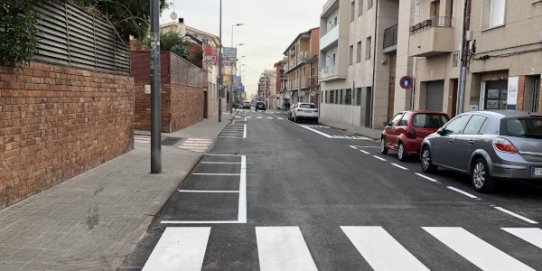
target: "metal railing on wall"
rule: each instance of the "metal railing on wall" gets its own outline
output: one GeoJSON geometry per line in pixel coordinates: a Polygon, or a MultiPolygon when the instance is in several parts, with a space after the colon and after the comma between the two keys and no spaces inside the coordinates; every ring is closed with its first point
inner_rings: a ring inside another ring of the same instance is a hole
{"type": "Polygon", "coordinates": [[[384,30],[383,49],[393,46],[397,44],[397,38],[398,24],[396,24],[384,30]]]}
{"type": "Polygon", "coordinates": [[[114,28],[109,22],[65,1],[50,0],[35,4],[34,8],[39,15],[38,24],[38,52],[34,59],[41,62],[71,66],[111,73],[127,75],[130,73],[130,55],[128,43],[122,41],[114,28]]]}

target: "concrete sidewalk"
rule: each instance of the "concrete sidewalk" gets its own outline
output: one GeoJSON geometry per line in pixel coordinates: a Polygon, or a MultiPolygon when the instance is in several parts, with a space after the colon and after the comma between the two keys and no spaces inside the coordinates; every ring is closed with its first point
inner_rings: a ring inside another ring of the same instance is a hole
{"type": "MultiPolygon", "coordinates": [[[[162,145],[162,174],[150,175],[150,144],[135,142],[133,150],[111,161],[0,211],[0,270],[115,270],[135,247],[156,214],[169,197],[199,160],[202,154],[183,150],[174,145],[168,146],[162,145]]],[[[219,134],[232,119],[227,113],[220,124],[216,118],[206,120],[179,131],[164,136],[178,138],[203,138],[216,139],[219,134]]]]}
{"type": "Polygon", "coordinates": [[[344,130],[348,133],[352,135],[359,135],[374,139],[375,140],[379,140],[382,132],[382,129],[374,129],[363,127],[358,127],[345,124],[337,122],[322,120],[320,120],[320,123],[329,126],[344,130]]]}

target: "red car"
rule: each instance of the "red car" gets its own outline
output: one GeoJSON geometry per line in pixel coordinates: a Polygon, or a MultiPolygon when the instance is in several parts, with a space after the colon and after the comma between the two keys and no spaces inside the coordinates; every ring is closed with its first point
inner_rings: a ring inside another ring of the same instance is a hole
{"type": "Polygon", "coordinates": [[[385,127],[382,133],[381,138],[380,149],[381,153],[386,154],[389,149],[397,151],[399,160],[403,161],[407,160],[409,156],[418,154],[420,150],[421,144],[424,138],[430,134],[435,132],[449,120],[448,114],[434,111],[409,110],[397,113],[390,122],[384,122],[385,127]]]}

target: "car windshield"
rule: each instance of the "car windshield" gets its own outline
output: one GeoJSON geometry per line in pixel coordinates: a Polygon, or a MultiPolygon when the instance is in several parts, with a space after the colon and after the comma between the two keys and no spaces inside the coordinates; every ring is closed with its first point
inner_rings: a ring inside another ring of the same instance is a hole
{"type": "Polygon", "coordinates": [[[437,129],[443,126],[449,120],[447,116],[442,114],[441,114],[420,113],[422,114],[418,114],[414,115],[413,120],[413,126],[419,128],[432,128],[437,129]]]}
{"type": "Polygon", "coordinates": [[[313,104],[301,104],[300,103],[299,108],[315,108],[317,107],[313,104]]]}
{"type": "Polygon", "coordinates": [[[542,138],[542,118],[535,118],[531,117],[529,118],[508,118],[502,119],[501,124],[501,135],[505,135],[518,137],[535,138],[542,138]]]}

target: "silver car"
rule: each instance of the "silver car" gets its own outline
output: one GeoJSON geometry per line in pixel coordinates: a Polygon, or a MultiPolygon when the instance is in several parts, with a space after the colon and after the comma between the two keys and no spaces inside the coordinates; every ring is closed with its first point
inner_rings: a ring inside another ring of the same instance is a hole
{"type": "Polygon", "coordinates": [[[422,170],[431,173],[436,171],[437,167],[441,167],[468,174],[470,175],[474,189],[481,192],[489,192],[494,189],[497,179],[534,180],[542,182],[542,115],[533,113],[510,111],[477,111],[460,114],[451,120],[436,132],[426,137],[422,143],[420,155],[422,170]]]}

